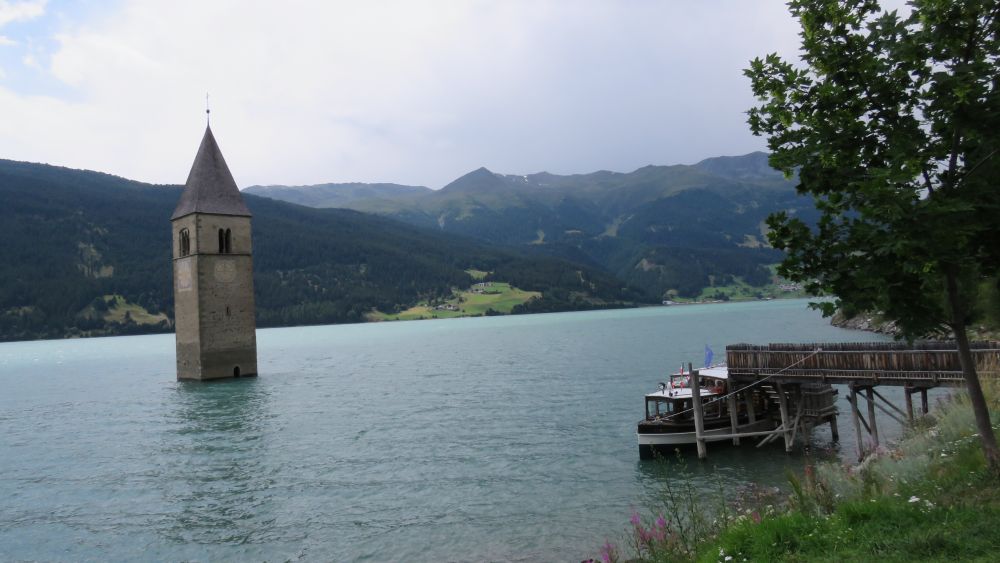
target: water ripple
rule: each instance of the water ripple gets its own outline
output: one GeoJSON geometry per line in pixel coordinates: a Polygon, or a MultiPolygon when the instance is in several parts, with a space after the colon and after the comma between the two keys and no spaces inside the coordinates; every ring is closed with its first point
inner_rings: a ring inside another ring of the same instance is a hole
{"type": "Polygon", "coordinates": [[[706,342],[718,348],[731,341],[859,340],[869,336],[833,329],[800,302],[777,303],[261,330],[258,335],[262,377],[209,384],[174,382],[172,335],[0,344],[0,560],[106,561],[111,560],[305,560],[522,561],[583,559],[627,521],[629,510],[659,493],[664,481],[698,488],[737,485],[753,480],[781,482],[785,467],[798,461],[775,451],[713,449],[711,463],[663,470],[638,461],[633,428],[642,408],[641,398],[671,366],[699,358],[706,342]]]}

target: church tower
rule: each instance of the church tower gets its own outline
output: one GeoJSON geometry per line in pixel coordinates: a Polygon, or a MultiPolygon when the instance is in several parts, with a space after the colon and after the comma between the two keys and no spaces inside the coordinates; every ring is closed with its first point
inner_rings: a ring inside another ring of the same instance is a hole
{"type": "Polygon", "coordinates": [[[232,377],[257,375],[254,295],[252,273],[251,215],[227,166],[210,128],[207,127],[179,202],[171,217],[173,237],[173,259],[177,379],[205,380],[232,377]]]}

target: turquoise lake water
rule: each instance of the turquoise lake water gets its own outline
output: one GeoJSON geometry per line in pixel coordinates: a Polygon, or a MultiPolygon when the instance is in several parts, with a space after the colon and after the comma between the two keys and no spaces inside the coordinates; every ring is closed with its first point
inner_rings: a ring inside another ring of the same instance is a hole
{"type": "MultiPolygon", "coordinates": [[[[701,363],[706,343],[722,358],[726,343],[882,340],[882,336],[834,328],[799,300],[537,315],[258,330],[260,377],[212,383],[175,382],[173,335],[8,343],[0,344],[0,560],[106,561],[110,560],[577,561],[596,554],[601,543],[624,532],[632,507],[642,509],[658,491],[663,477],[655,462],[639,462],[634,431],[643,413],[643,395],[683,362],[701,363]]],[[[785,483],[785,468],[801,468],[804,453],[785,454],[782,448],[710,446],[708,463],[690,459],[687,470],[671,470],[671,477],[714,490],[756,482],[775,486],[785,483]]],[[[850,458],[854,451],[850,422],[841,416],[841,448],[831,447],[828,429],[815,430],[812,451],[850,458]]]]}

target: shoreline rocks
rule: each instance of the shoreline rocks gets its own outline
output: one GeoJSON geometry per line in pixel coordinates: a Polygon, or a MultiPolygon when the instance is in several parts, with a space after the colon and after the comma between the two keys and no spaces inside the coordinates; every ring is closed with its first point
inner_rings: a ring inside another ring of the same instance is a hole
{"type": "Polygon", "coordinates": [[[901,333],[894,321],[887,321],[882,319],[878,315],[869,313],[860,313],[851,318],[847,318],[842,311],[838,310],[831,318],[831,325],[841,328],[857,330],[861,330],[894,336],[898,336],[901,333]]]}

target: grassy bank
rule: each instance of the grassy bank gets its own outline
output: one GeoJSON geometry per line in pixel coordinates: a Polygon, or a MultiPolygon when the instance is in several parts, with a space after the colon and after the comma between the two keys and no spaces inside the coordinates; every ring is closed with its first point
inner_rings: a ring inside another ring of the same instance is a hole
{"type": "MultiPolygon", "coordinates": [[[[368,320],[376,321],[397,320],[410,320],[475,316],[490,314],[509,314],[515,306],[522,304],[533,298],[542,296],[540,292],[525,291],[502,282],[489,282],[487,286],[473,287],[463,291],[455,290],[452,298],[431,303],[425,302],[398,313],[373,312],[367,316],[368,320]]],[[[478,272],[484,276],[486,272],[478,272]]]]}
{"type": "MultiPolygon", "coordinates": [[[[856,466],[825,463],[805,467],[801,475],[788,475],[792,493],[779,497],[754,491],[746,492],[734,503],[721,490],[716,498],[693,497],[694,491],[671,491],[643,516],[635,513],[625,537],[606,543],[597,560],[612,561],[872,561],[996,561],[1000,550],[1000,482],[987,471],[975,431],[974,418],[963,390],[958,389],[950,401],[944,401],[893,448],[881,450],[856,466]]],[[[1000,429],[1000,384],[994,380],[984,382],[995,427],[1000,429]]]]}

